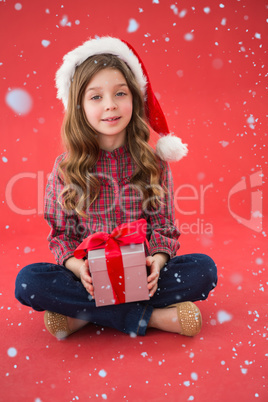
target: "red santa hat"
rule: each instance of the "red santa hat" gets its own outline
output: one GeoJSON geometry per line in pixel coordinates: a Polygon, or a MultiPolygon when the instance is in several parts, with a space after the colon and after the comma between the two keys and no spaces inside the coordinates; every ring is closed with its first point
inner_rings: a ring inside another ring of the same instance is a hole
{"type": "Polygon", "coordinates": [[[117,38],[109,37],[102,37],[95,39],[90,39],[78,47],[66,54],[63,58],[63,63],[56,74],[57,99],[61,99],[66,110],[67,108],[70,85],[75,72],[76,67],[81,64],[89,57],[99,54],[112,54],[118,57],[124,61],[132,71],[144,96],[145,102],[145,110],[148,121],[153,130],[157,132],[160,136],[156,146],[156,152],[162,160],[171,161],[178,161],[188,153],[187,145],[182,143],[181,139],[169,133],[168,126],[164,114],[158,101],[153,92],[147,71],[135,49],[128,43],[117,38]]]}

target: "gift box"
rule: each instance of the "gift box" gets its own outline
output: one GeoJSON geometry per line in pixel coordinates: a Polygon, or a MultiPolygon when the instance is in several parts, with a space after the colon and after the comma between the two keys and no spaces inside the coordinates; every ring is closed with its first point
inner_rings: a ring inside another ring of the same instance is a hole
{"type": "MultiPolygon", "coordinates": [[[[144,244],[132,244],[128,246],[121,246],[121,251],[123,263],[124,275],[118,275],[118,287],[122,286],[122,292],[125,298],[124,302],[131,302],[145,300],[149,300],[149,292],[147,286],[147,276],[145,256],[144,244]]],[[[114,295],[113,286],[108,273],[104,248],[96,250],[90,250],[88,253],[89,266],[93,282],[96,306],[102,306],[114,304],[118,304],[114,295]]]]}
{"type": "Polygon", "coordinates": [[[96,306],[101,306],[131,302],[145,300],[149,300],[149,292],[147,286],[147,278],[146,259],[144,245],[144,241],[146,241],[146,221],[142,219],[131,223],[120,225],[110,234],[102,232],[98,232],[91,235],[75,250],[74,256],[77,258],[83,258],[87,252],[90,271],[92,277],[96,306]]]}

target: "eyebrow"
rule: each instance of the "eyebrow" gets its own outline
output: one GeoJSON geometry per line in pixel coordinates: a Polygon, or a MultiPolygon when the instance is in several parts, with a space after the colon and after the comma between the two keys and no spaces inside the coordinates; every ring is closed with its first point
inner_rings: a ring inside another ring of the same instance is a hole
{"type": "MultiPolygon", "coordinates": [[[[85,90],[87,91],[85,93],[92,91],[98,90],[102,90],[104,88],[100,87],[92,87],[85,90]]],[[[127,87],[129,86],[125,83],[118,83],[120,84],[116,84],[115,87],[115,88],[118,87],[116,88],[125,87],[123,86],[127,87]]]]}

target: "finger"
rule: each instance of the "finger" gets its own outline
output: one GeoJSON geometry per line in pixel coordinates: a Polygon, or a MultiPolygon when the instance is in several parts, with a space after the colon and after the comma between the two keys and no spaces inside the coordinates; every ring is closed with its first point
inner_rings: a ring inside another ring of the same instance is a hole
{"type": "Polygon", "coordinates": [[[82,281],[83,286],[84,286],[88,293],[91,293],[89,294],[93,297],[91,298],[94,298],[94,290],[93,285],[86,283],[88,282],[82,281]]]}
{"type": "Polygon", "coordinates": [[[158,282],[157,280],[153,280],[155,281],[151,281],[148,285],[148,289],[150,290],[159,283],[158,282]]]}
{"type": "Polygon", "coordinates": [[[153,287],[158,285],[158,276],[152,279],[152,280],[148,282],[148,288],[150,291],[153,287]]]}
{"type": "Polygon", "coordinates": [[[81,276],[80,278],[83,285],[88,292],[89,293],[91,294],[92,298],[94,298],[94,291],[92,278],[90,274],[89,269],[88,261],[86,260],[82,266],[81,269],[81,276]]]}
{"type": "Polygon", "coordinates": [[[152,273],[147,277],[148,283],[156,279],[157,281],[159,277],[159,272],[154,272],[152,273]]]}
{"type": "Polygon", "coordinates": [[[81,276],[81,281],[84,282],[89,285],[92,284],[92,278],[88,275],[86,273],[82,273],[81,276]]]}
{"type": "Polygon", "coordinates": [[[91,283],[92,283],[92,279],[88,268],[84,263],[83,266],[81,268],[81,278],[82,278],[87,281],[91,283]]]}
{"type": "Polygon", "coordinates": [[[89,272],[89,264],[88,260],[84,260],[81,268],[86,271],[89,272]]]}
{"type": "Polygon", "coordinates": [[[157,285],[153,285],[155,286],[150,290],[149,295],[151,298],[155,293],[155,292],[157,289],[157,285]]]}
{"type": "Polygon", "coordinates": [[[89,283],[92,284],[93,283],[92,278],[88,273],[86,276],[87,278],[89,283]]]}
{"type": "Polygon", "coordinates": [[[94,297],[94,289],[92,285],[89,285],[87,291],[88,289],[88,291],[92,297],[93,299],[94,297]]]}

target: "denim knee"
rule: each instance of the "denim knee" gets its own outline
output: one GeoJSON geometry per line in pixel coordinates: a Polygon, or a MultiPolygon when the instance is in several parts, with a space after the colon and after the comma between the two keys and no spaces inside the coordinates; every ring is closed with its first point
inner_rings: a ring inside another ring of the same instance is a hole
{"type": "Polygon", "coordinates": [[[25,292],[27,288],[27,284],[28,282],[26,273],[27,273],[26,267],[24,267],[18,274],[15,281],[15,295],[16,299],[22,302],[22,297],[25,292]]]}
{"type": "Polygon", "coordinates": [[[218,279],[217,272],[217,267],[213,259],[209,256],[205,254],[198,254],[199,264],[202,268],[202,273],[201,275],[203,279],[203,284],[206,285],[207,289],[211,290],[215,288],[217,284],[218,279]]]}
{"type": "Polygon", "coordinates": [[[29,265],[24,267],[18,274],[16,278],[15,285],[15,296],[18,301],[23,304],[26,305],[30,306],[31,302],[30,301],[35,297],[36,281],[36,277],[34,280],[33,275],[33,271],[35,266],[40,265],[38,264],[31,264],[29,265]]]}
{"type": "Polygon", "coordinates": [[[217,272],[217,268],[216,264],[212,258],[207,255],[203,255],[204,260],[204,264],[207,268],[207,276],[210,283],[212,284],[213,288],[215,288],[217,284],[218,278],[217,272]]]}

